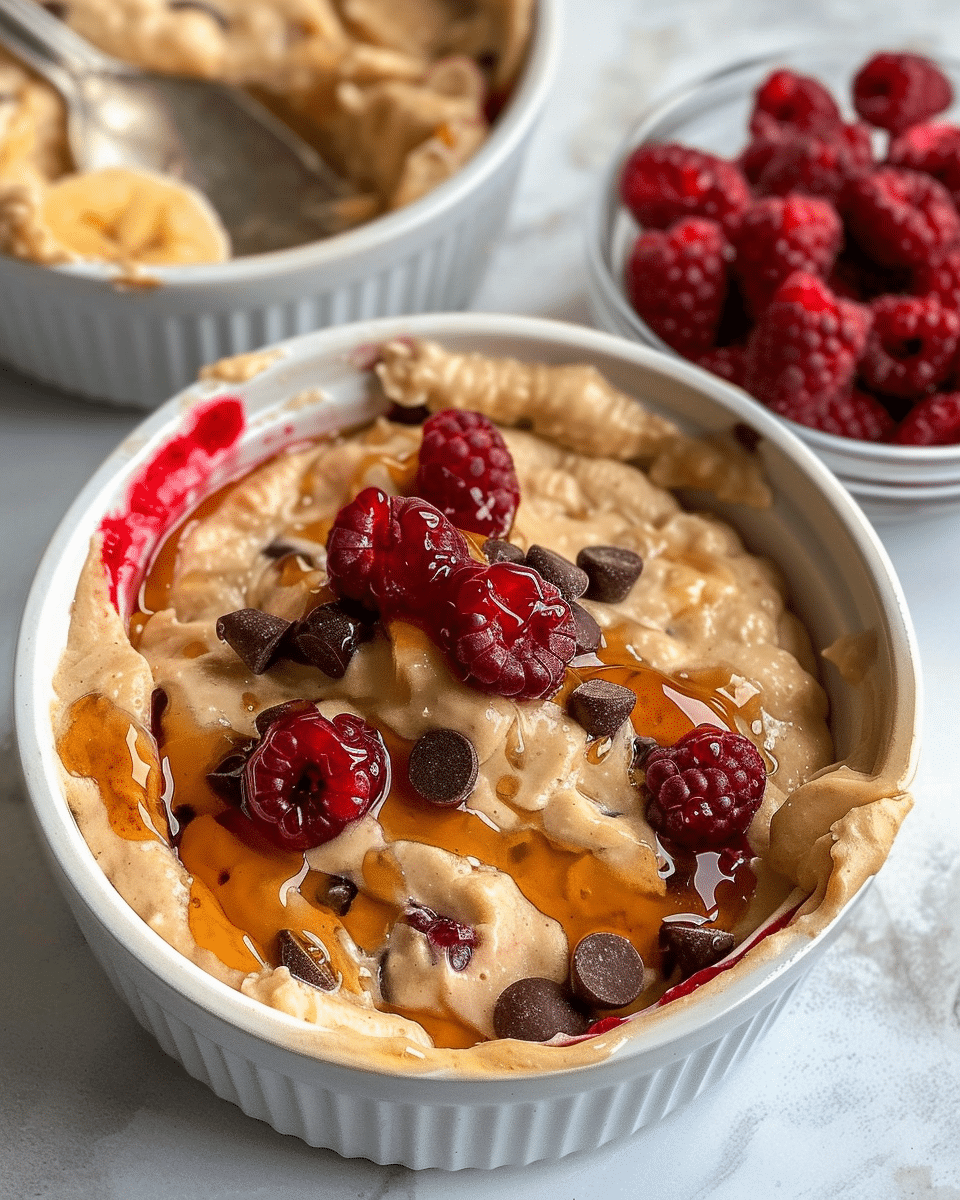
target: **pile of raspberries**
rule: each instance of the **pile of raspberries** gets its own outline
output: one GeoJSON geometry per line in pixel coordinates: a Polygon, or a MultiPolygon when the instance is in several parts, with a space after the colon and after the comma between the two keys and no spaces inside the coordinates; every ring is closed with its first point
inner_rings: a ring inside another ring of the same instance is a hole
{"type": "Polygon", "coordinates": [[[785,418],[839,436],[914,445],[960,444],[960,127],[931,120],[954,101],[950,83],[936,65],[918,54],[880,53],[855,74],[851,95],[859,121],[845,122],[833,95],[818,81],[786,69],[775,70],[758,89],[749,123],[750,141],[734,161],[678,144],[641,145],[630,155],[621,173],[620,196],[642,227],[625,267],[625,288],[638,315],[673,350],[743,388],[785,418]]]}

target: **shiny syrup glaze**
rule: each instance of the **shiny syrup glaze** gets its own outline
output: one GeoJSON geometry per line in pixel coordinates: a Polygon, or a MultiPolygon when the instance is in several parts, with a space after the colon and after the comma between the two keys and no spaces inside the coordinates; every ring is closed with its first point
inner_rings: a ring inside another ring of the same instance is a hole
{"type": "MultiPolygon", "coordinates": [[[[364,970],[342,946],[341,931],[370,955],[382,948],[402,910],[375,897],[392,892],[395,880],[376,880],[385,865],[369,854],[363,868],[367,883],[342,917],[324,902],[331,878],[307,868],[302,853],[281,851],[260,834],[241,810],[213,792],[205,777],[231,752],[247,748],[250,740],[230,729],[200,729],[184,714],[163,705],[154,729],[161,763],[144,792],[112,783],[124,775],[124,764],[110,760],[110,746],[124,745],[132,735],[143,753],[149,749],[148,735],[115,709],[113,737],[103,738],[104,700],[97,712],[89,707],[73,712],[59,750],[68,771],[110,781],[106,791],[114,831],[127,838],[162,836],[174,846],[191,878],[190,929],[198,943],[231,967],[245,972],[279,962],[278,937],[281,928],[303,931],[322,943],[343,988],[357,993],[365,988],[364,970]]],[[[662,856],[667,893],[659,898],[633,888],[595,856],[554,844],[537,824],[537,814],[523,813],[528,828],[507,833],[495,830],[466,804],[454,810],[433,808],[415,798],[405,781],[410,743],[383,728],[392,763],[393,787],[377,813],[387,838],[425,842],[506,870],[533,905],[562,924],[571,948],[587,933],[606,929],[629,937],[649,967],[659,965],[658,933],[663,917],[682,913],[712,919],[729,929],[743,912],[756,884],[751,869],[742,859],[727,867],[716,854],[662,856]]],[[[599,676],[631,688],[639,699],[632,718],[636,732],[668,746],[700,722],[741,729],[760,713],[756,695],[739,696],[735,681],[721,670],[672,679],[643,664],[612,630],[592,664],[569,669],[558,702],[581,681],[599,676]]],[[[129,628],[134,646],[151,613],[167,606],[180,541],[186,529],[215,510],[236,483],[210,496],[164,540],[145,578],[129,628]]],[[[439,1046],[464,1047],[477,1043],[477,1032],[454,1018],[403,1011],[421,1023],[439,1046]]],[[[330,522],[311,520],[306,512],[293,531],[316,542],[325,540],[330,522]]],[[[294,583],[309,571],[290,554],[276,563],[284,583],[294,583]]],[[[509,804],[519,785],[507,775],[495,785],[500,799],[509,804]]],[[[396,463],[390,474],[409,475],[409,464],[396,463]]],[[[603,755],[605,743],[589,744],[590,756],[603,755]]],[[[628,1012],[651,1002],[644,995],[628,1012]]],[[[522,751],[514,765],[522,771],[522,751]]]]}

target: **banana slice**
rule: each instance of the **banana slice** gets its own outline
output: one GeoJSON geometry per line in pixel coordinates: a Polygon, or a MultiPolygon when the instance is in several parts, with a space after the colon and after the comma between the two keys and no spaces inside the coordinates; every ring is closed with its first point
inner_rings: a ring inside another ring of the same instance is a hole
{"type": "Polygon", "coordinates": [[[41,219],[68,254],[81,258],[135,265],[173,265],[224,262],[230,255],[230,240],[218,216],[203,195],[189,186],[160,175],[126,168],[111,168],[67,176],[48,188],[41,203],[41,219]]]}

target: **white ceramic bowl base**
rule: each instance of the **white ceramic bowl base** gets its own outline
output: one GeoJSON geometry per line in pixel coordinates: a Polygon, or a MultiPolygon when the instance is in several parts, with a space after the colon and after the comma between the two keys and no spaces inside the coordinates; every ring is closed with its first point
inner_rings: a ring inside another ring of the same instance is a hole
{"type": "MultiPolygon", "coordinates": [[[[178,954],[133,913],[103,875],[79,832],[62,795],[51,727],[51,681],[67,637],[69,606],[94,528],[121,500],[137,471],[181,425],[188,401],[212,394],[209,385],[193,387],[152,415],[105,462],[69,511],[41,563],[24,616],[16,668],[17,727],[23,770],[40,837],[77,921],[104,969],[142,1024],[197,1078],[248,1113],[309,1143],[378,1162],[451,1169],[520,1164],[596,1147],[663,1117],[725,1075],[782,1009],[792,988],[836,935],[851,905],[823,932],[686,1008],[668,1005],[604,1062],[572,1071],[470,1079],[365,1071],[324,1062],[301,1049],[304,1025],[221,984],[178,954]]],[[[693,431],[713,432],[746,420],[762,437],[758,452],[776,492],[769,510],[713,505],[738,525],[750,549],[775,558],[817,647],[867,627],[877,630],[879,680],[886,703],[879,714],[878,771],[891,767],[907,782],[915,764],[919,698],[914,639],[899,584],[872,527],[841,485],[779,421],[737,390],[677,359],[599,332],[561,323],[497,315],[451,314],[397,319],[326,330],[286,344],[283,357],[248,384],[224,390],[242,397],[249,418],[237,465],[250,465],[281,443],[370,418],[382,403],[369,393],[354,351],[397,335],[433,337],[450,348],[545,362],[591,362],[619,387],[693,431]],[[307,388],[321,388],[324,398],[311,407],[286,403],[307,388]]],[[[857,744],[867,699],[826,673],[836,751],[841,758],[857,744]]]]}

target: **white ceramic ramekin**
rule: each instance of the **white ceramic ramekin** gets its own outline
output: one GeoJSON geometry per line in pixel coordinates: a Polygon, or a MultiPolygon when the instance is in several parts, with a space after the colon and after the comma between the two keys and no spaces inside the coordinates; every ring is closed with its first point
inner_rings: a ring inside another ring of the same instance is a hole
{"type": "Polygon", "coordinates": [[[0,256],[0,358],[29,375],[90,398],[151,409],[194,380],[201,365],[269,343],[333,325],[382,316],[465,308],[480,280],[490,251],[505,222],[528,144],[546,101],[560,51],[560,0],[537,0],[531,46],[513,96],[478,153],[453,177],[410,206],[335,237],[295,249],[235,259],[222,264],[150,270],[157,287],[118,289],[110,280],[115,271],[94,263],[51,268],[0,256]]]}
{"type": "MultiPolygon", "coordinates": [[[[639,228],[618,197],[622,166],[631,152],[640,144],[677,142],[733,158],[748,141],[748,121],[756,88],[778,67],[786,67],[823,81],[850,116],[850,79],[874,50],[867,42],[853,45],[844,41],[802,46],[732,64],[704,78],[692,82],[659,101],[643,115],[608,165],[587,217],[586,238],[591,307],[595,322],[602,328],[668,353],[675,354],[634,310],[627,297],[623,281],[624,266],[639,228]]],[[[887,523],[941,515],[960,508],[960,445],[921,447],[866,442],[834,435],[787,421],[793,432],[819,455],[844,483],[874,522],[887,523]]],[[[960,61],[938,58],[939,65],[948,74],[960,98],[960,61]]],[[[942,119],[957,121],[958,111],[955,105],[942,119]]]]}
{"type": "MultiPolygon", "coordinates": [[[[56,876],[93,951],[137,1018],[189,1072],[248,1113],[311,1144],[380,1162],[451,1169],[523,1164],[596,1147],[658,1120],[724,1076],[779,1013],[796,983],[834,938],[850,905],[818,937],[804,939],[731,981],[725,990],[684,1006],[666,1005],[604,1061],[573,1070],[465,1078],[367,1071],[323,1061],[304,1051],[301,1023],[235,992],[185,960],[134,914],[103,875],[64,802],[51,724],[52,678],[67,637],[70,604],[90,538],[103,515],[121,504],[136,473],[183,424],[191,402],[211,395],[210,384],[193,386],[152,415],[108,458],[65,517],[39,568],[23,620],[16,670],[16,712],[22,764],[37,824],[56,876]]],[[[904,600],[889,560],[869,523],[838,482],[779,421],[735,389],[690,365],[607,334],[556,322],[495,315],[453,314],[391,319],[328,330],[291,341],[267,371],[228,393],[241,396],[249,419],[233,470],[303,436],[368,418],[381,403],[368,393],[358,350],[402,334],[436,339],[452,349],[545,362],[591,362],[615,384],[693,432],[712,432],[748,421],[761,437],[759,452],[776,494],[770,510],[713,505],[739,527],[751,551],[772,556],[783,571],[794,604],[819,648],[847,633],[876,630],[881,710],[835,675],[826,677],[837,753],[842,758],[857,744],[864,719],[878,721],[876,761],[862,768],[908,783],[915,767],[919,704],[916,648],[904,600]],[[310,388],[321,390],[314,405],[287,402],[310,388]]]]}

